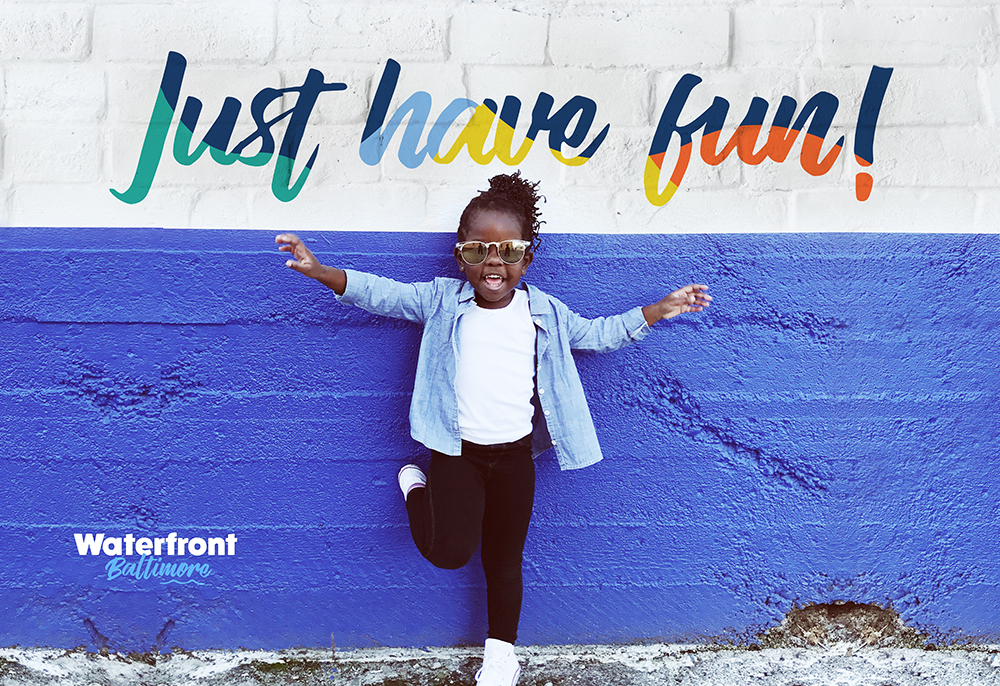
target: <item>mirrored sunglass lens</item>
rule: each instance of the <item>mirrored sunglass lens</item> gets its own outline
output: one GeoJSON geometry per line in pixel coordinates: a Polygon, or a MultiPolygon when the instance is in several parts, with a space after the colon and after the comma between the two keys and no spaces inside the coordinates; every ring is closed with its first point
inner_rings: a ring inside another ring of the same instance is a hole
{"type": "Polygon", "coordinates": [[[499,244],[498,249],[499,255],[502,261],[509,264],[513,264],[518,262],[524,257],[524,248],[521,246],[511,241],[505,241],[499,244]]]}
{"type": "Polygon", "coordinates": [[[488,252],[488,246],[480,242],[465,244],[462,249],[462,254],[463,260],[470,264],[478,264],[482,262],[486,259],[488,252]]]}

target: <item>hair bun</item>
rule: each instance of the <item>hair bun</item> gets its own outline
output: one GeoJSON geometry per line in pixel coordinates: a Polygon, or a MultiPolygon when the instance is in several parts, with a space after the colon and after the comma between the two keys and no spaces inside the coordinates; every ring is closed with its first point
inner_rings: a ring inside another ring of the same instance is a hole
{"type": "Polygon", "coordinates": [[[463,236],[470,220],[476,213],[489,210],[508,212],[520,220],[524,238],[531,241],[533,247],[537,247],[539,227],[543,222],[539,219],[540,213],[538,202],[545,199],[536,192],[540,182],[530,182],[523,178],[518,170],[511,174],[500,174],[489,178],[489,190],[481,191],[469,204],[463,213],[459,227],[459,237],[463,236]]]}

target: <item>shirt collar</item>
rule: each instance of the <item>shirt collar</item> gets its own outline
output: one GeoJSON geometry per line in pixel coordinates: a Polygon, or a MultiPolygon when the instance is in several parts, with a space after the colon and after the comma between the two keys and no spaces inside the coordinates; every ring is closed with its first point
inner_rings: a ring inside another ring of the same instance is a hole
{"type": "Polygon", "coordinates": [[[467,280],[463,280],[458,299],[460,303],[467,302],[474,299],[475,295],[475,291],[471,284],[467,280]]]}
{"type": "MultiPolygon", "coordinates": [[[[551,306],[547,298],[534,286],[522,281],[517,287],[526,290],[529,298],[529,310],[532,315],[546,315],[551,313],[551,306]]],[[[458,298],[459,303],[465,303],[474,300],[475,294],[475,290],[466,279],[462,284],[458,298]]]]}
{"type": "Polygon", "coordinates": [[[524,283],[524,285],[527,290],[529,298],[529,311],[532,316],[539,315],[547,315],[551,314],[551,302],[546,298],[542,292],[532,285],[524,283]]]}

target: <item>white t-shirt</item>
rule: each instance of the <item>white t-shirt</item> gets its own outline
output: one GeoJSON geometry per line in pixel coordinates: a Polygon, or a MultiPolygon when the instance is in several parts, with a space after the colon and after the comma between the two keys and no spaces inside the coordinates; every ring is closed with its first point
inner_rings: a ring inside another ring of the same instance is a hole
{"type": "Polygon", "coordinates": [[[472,308],[459,318],[457,329],[458,358],[456,384],[461,439],[482,445],[516,441],[532,432],[534,381],[535,327],[530,316],[527,293],[522,289],[516,289],[509,305],[499,309],[472,308]]]}

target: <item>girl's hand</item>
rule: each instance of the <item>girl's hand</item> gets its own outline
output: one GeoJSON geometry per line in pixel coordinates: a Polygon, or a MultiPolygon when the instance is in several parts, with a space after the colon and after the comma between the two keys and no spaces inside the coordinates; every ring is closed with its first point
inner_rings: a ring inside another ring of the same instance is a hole
{"type": "Polygon", "coordinates": [[[290,252],[294,258],[286,261],[286,266],[312,278],[316,278],[322,265],[304,244],[295,234],[286,233],[276,236],[275,242],[279,244],[279,251],[290,252]]]}
{"type": "Polygon", "coordinates": [[[333,290],[340,296],[344,293],[346,286],[346,274],[340,269],[323,265],[319,261],[295,234],[286,233],[277,235],[275,241],[279,246],[279,251],[291,253],[293,259],[286,260],[286,266],[309,277],[317,280],[333,290]]]}
{"type": "Polygon", "coordinates": [[[651,326],[661,319],[667,319],[683,313],[694,312],[699,312],[710,305],[712,297],[706,294],[707,285],[697,284],[690,284],[674,291],[658,302],[643,308],[643,314],[647,322],[651,326]]]}

